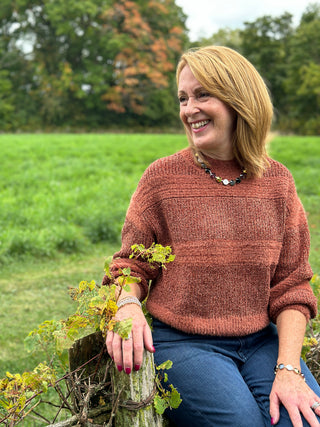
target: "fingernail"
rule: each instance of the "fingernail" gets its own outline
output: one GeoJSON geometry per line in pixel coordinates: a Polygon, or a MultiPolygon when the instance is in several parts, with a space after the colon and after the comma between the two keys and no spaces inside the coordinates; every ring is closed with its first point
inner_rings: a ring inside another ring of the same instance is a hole
{"type": "Polygon", "coordinates": [[[119,372],[121,372],[123,368],[121,365],[118,365],[117,368],[119,372]]]}
{"type": "Polygon", "coordinates": [[[131,368],[127,367],[128,368],[125,368],[126,375],[127,373],[129,375],[131,372],[131,368]]]}
{"type": "Polygon", "coordinates": [[[154,353],[156,351],[153,345],[152,348],[154,353]]]}
{"type": "Polygon", "coordinates": [[[140,367],[139,363],[138,365],[137,363],[135,366],[134,364],[134,369],[135,371],[139,371],[140,367]]]}
{"type": "Polygon", "coordinates": [[[271,418],[271,425],[272,425],[276,424],[274,422],[274,420],[275,419],[271,418]]]}

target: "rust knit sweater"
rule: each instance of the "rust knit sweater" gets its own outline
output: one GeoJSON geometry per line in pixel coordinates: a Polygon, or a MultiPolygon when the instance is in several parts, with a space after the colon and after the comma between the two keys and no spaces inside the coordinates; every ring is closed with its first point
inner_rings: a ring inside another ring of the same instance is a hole
{"type": "MultiPolygon", "coordinates": [[[[145,171],[131,200],[122,233],[122,247],[114,256],[112,271],[116,277],[119,267],[130,267],[133,275],[140,277],[143,296],[147,295],[148,281],[152,278],[152,282],[147,308],[153,316],[177,329],[190,333],[226,336],[237,336],[246,335],[260,330],[276,319],[280,312],[288,308],[299,310],[308,318],[316,316],[316,300],[309,283],[312,273],[308,263],[309,235],[305,212],[297,195],[292,176],[286,168],[274,160],[270,160],[271,166],[260,179],[247,179],[232,187],[216,183],[194,161],[189,148],[168,157],[157,160],[145,171]],[[133,243],[142,243],[148,248],[153,242],[171,246],[177,258],[164,270],[150,269],[147,264],[127,259],[133,243]]],[[[230,179],[238,177],[241,170],[236,162],[211,160],[212,170],[222,177],[230,179]]]]}

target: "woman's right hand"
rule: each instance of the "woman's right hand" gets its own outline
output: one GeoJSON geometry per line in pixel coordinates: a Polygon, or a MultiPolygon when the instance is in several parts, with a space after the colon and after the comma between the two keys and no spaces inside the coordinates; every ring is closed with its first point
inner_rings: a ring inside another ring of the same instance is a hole
{"type": "Polygon", "coordinates": [[[152,334],[150,328],[140,307],[136,304],[130,303],[132,304],[126,304],[119,308],[114,318],[115,320],[120,321],[128,318],[132,318],[132,330],[129,339],[124,340],[116,333],[112,331],[107,331],[106,345],[109,354],[114,361],[119,371],[123,370],[128,374],[132,373],[132,369],[138,371],[142,365],[144,348],[148,351],[154,353],[152,334]]]}

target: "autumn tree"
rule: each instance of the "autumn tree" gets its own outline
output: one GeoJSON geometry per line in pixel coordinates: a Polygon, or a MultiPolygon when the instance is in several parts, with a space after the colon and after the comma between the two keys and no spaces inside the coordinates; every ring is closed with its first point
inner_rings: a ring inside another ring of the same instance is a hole
{"type": "MultiPolygon", "coordinates": [[[[168,0],[160,2],[155,0],[135,2],[128,0],[114,0],[110,6],[103,15],[103,19],[107,28],[114,36],[114,42],[118,44],[117,54],[114,59],[114,72],[112,85],[103,96],[109,109],[119,113],[124,113],[136,115],[146,115],[148,119],[161,120],[161,112],[151,100],[157,97],[157,104],[163,107],[167,96],[172,103],[172,82],[176,62],[183,49],[183,45],[185,38],[183,25],[178,25],[183,17],[172,0],[168,0]]],[[[166,119],[170,120],[170,115],[175,113],[173,108],[165,109],[169,114],[166,119]]]]}
{"type": "Polygon", "coordinates": [[[10,38],[11,46],[27,46],[31,51],[29,55],[29,65],[32,70],[32,78],[20,85],[19,90],[25,93],[35,105],[42,123],[49,126],[57,126],[62,123],[66,125],[105,126],[111,123],[121,123],[125,125],[127,121],[138,119],[149,124],[162,123],[173,118],[174,104],[174,92],[171,87],[173,80],[175,62],[183,49],[186,38],[185,17],[173,0],[152,1],[146,0],[128,1],[120,0],[18,0],[14,2],[4,0],[6,6],[0,13],[2,28],[5,24],[11,29],[10,38]],[[157,106],[152,101],[153,97],[158,98],[157,106]],[[162,102],[162,108],[157,108],[162,102]],[[169,95],[170,101],[166,100],[169,95]]]}

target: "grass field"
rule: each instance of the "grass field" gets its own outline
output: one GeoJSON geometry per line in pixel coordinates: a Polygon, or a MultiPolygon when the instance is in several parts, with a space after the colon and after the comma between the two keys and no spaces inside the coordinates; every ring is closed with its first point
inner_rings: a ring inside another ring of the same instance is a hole
{"type": "Polygon", "coordinates": [[[184,145],[184,137],[175,135],[155,135],[151,138],[147,135],[120,135],[2,135],[0,139],[1,155],[0,185],[1,197],[0,232],[0,264],[5,265],[9,260],[30,256],[40,258],[50,258],[58,253],[85,252],[93,244],[103,241],[113,242],[118,239],[128,202],[139,178],[146,166],[158,157],[167,154],[184,145]]]}
{"type": "MultiPolygon", "coordinates": [[[[0,135],[0,195],[1,199],[0,222],[0,326],[0,379],[7,370],[13,373],[31,369],[43,358],[39,353],[31,357],[25,352],[23,341],[28,332],[35,328],[44,320],[56,318],[65,318],[72,309],[72,303],[67,294],[68,286],[76,286],[80,280],[91,280],[102,281],[104,258],[110,255],[119,247],[120,231],[130,197],[144,169],[155,159],[177,151],[187,144],[184,135],[128,135],[118,134],[96,135],[0,135]]],[[[319,249],[320,245],[319,226],[320,222],[320,137],[276,137],[271,143],[270,154],[286,165],[293,173],[300,196],[307,211],[312,238],[311,263],[315,273],[320,273],[319,249]]]]}

